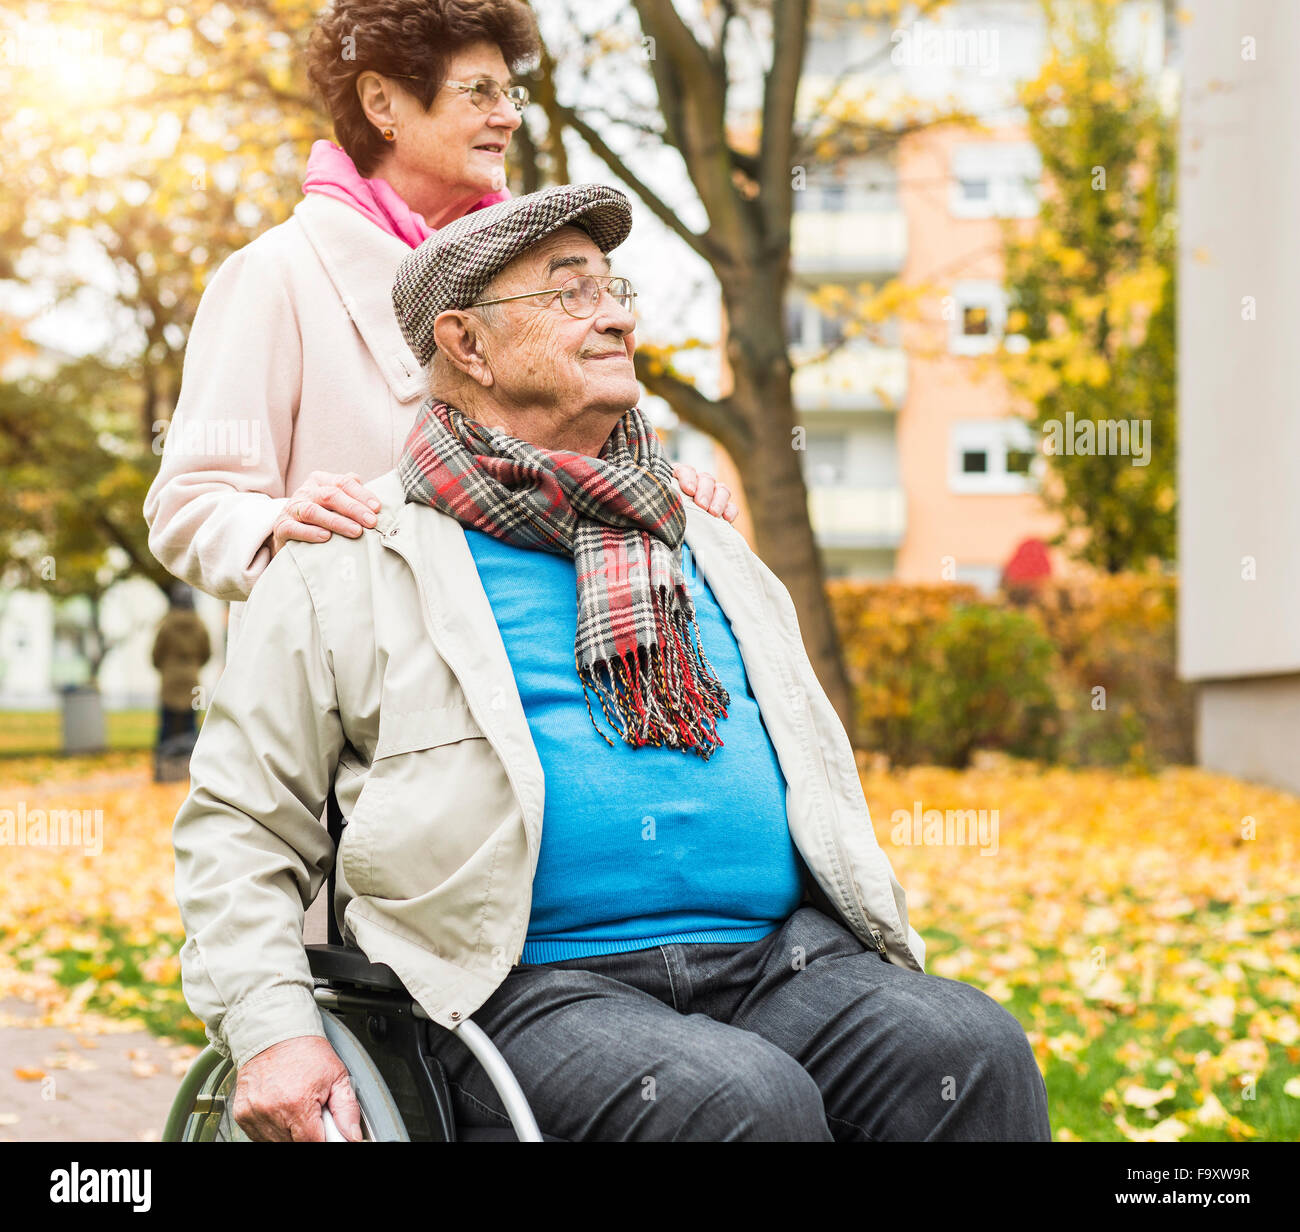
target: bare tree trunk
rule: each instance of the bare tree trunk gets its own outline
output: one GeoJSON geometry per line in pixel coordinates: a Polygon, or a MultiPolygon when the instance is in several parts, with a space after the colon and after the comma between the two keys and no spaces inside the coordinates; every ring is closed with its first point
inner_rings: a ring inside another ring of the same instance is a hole
{"type": "Polygon", "coordinates": [[[821,559],[809,518],[797,514],[807,509],[807,492],[795,440],[796,419],[787,367],[783,380],[779,371],[761,387],[752,385],[747,370],[738,371],[734,396],[738,405],[756,408],[751,420],[761,419],[764,427],[754,433],[745,456],[734,458],[748,493],[747,506],[754,530],[756,552],[788,588],[800,620],[800,631],[813,668],[852,741],[856,744],[856,711],[853,692],[844,669],[839,639],[826,591],[821,559]]]}

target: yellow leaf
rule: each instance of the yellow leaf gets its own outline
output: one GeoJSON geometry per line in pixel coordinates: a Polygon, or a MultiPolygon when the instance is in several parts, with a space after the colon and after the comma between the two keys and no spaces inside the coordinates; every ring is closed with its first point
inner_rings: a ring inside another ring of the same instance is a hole
{"type": "Polygon", "coordinates": [[[1124,1103],[1130,1106],[1145,1109],[1152,1108],[1173,1098],[1176,1093],[1176,1085],[1171,1082],[1165,1084],[1162,1088],[1156,1090],[1136,1084],[1131,1085],[1124,1090],[1122,1097],[1124,1103]]]}

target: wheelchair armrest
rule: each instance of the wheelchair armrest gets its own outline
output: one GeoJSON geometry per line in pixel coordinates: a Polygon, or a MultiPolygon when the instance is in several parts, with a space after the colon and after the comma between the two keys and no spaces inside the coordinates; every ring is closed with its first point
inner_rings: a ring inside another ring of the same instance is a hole
{"type": "Polygon", "coordinates": [[[407,991],[396,973],[388,965],[371,963],[363,952],[357,947],[320,943],[305,945],[312,977],[332,985],[345,984],[364,989],[372,989],[405,993],[407,991]]]}

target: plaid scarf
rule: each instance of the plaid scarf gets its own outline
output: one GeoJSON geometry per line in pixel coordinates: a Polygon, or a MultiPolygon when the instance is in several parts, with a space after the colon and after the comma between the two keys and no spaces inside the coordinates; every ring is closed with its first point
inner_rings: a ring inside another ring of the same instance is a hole
{"type": "Polygon", "coordinates": [[[636,407],[629,410],[616,424],[597,459],[573,452],[542,449],[476,422],[456,408],[428,398],[409,436],[397,469],[408,500],[431,505],[468,526],[520,547],[573,557],[576,565],[577,615],[575,662],[592,724],[612,748],[614,743],[595,722],[588,691],[593,690],[610,725],[630,746],[667,746],[708,758],[722,743],[715,726],[731,701],[699,645],[694,607],[683,578],[680,553],[685,527],[685,511],[657,437],[636,407]]]}

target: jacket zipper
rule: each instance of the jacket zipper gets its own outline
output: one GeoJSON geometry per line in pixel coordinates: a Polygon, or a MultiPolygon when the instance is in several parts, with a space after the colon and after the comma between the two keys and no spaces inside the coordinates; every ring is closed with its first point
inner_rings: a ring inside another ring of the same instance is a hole
{"type": "MultiPolygon", "coordinates": [[[[404,561],[415,582],[420,601],[422,620],[428,636],[448,664],[458,681],[463,681],[463,676],[447,657],[445,649],[435,634],[429,617],[428,606],[422,580],[419,573],[405,553],[391,541],[398,533],[399,525],[394,514],[393,522],[389,529],[380,531],[381,542],[404,561]]],[[[518,785],[507,758],[503,755],[499,747],[489,738],[489,742],[503,766],[521,812],[521,821],[525,815],[525,808],[518,785]]],[[[471,712],[486,734],[488,729],[470,705],[471,712]]],[[[528,827],[524,821],[526,844],[528,827]]],[[[525,940],[527,927],[525,919],[525,940]]]]}

